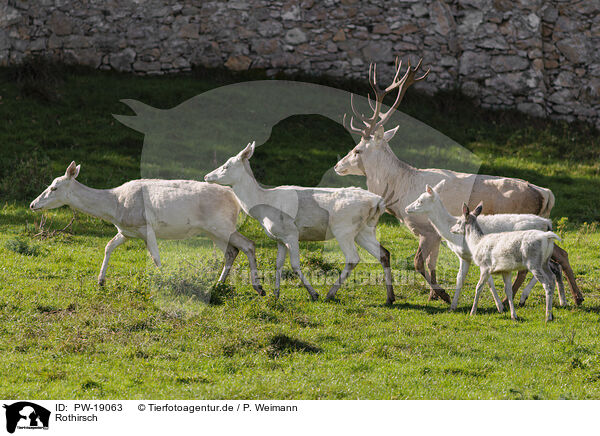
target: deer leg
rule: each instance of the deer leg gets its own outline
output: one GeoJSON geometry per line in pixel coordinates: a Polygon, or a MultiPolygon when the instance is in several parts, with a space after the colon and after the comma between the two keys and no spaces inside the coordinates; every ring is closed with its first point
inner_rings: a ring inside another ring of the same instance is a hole
{"type": "Polygon", "coordinates": [[[232,266],[239,252],[238,248],[230,244],[228,244],[224,251],[224,264],[223,269],[219,277],[218,282],[224,282],[228,276],[230,272],[232,266]]]}
{"type": "Polygon", "coordinates": [[[327,294],[326,299],[329,300],[333,299],[339,289],[351,272],[358,264],[360,262],[360,258],[356,249],[352,235],[344,235],[337,238],[340,247],[345,257],[345,266],[338,279],[332,286],[327,294]]]}
{"type": "Polygon", "coordinates": [[[493,277],[490,275],[488,279],[488,283],[496,306],[499,313],[502,313],[504,310],[504,306],[497,293],[494,282],[493,277]]]}
{"type": "Polygon", "coordinates": [[[375,227],[369,227],[371,228],[366,228],[356,236],[355,241],[366,250],[374,257],[379,260],[383,268],[385,277],[387,297],[386,304],[391,305],[395,301],[395,297],[393,289],[390,261],[390,252],[377,241],[375,233],[375,227]]]}
{"type": "Polygon", "coordinates": [[[467,274],[470,267],[470,263],[459,257],[459,263],[460,261],[459,269],[456,280],[456,288],[455,292],[450,309],[451,310],[456,310],[458,304],[461,291],[467,274]]]}
{"type": "Polygon", "coordinates": [[[555,283],[553,279],[553,274],[549,268],[547,264],[540,269],[532,269],[531,271],[534,276],[542,285],[545,291],[546,297],[546,322],[553,320],[552,309],[553,292],[554,292],[555,283]]]}
{"type": "Polygon", "coordinates": [[[161,267],[160,255],[158,246],[155,234],[153,228],[148,225],[146,228],[146,246],[156,266],[159,268],[161,267]]]}
{"type": "Polygon", "coordinates": [[[470,314],[472,317],[476,314],[478,302],[482,290],[488,280],[490,274],[486,270],[480,269],[480,277],[478,282],[476,288],[473,304],[470,314]]]}
{"type": "Polygon", "coordinates": [[[563,249],[556,244],[554,244],[553,253],[551,259],[558,263],[562,268],[567,278],[570,288],[572,294],[576,305],[581,305],[584,300],[584,298],[577,284],[571,267],[568,258],[568,253],[563,249]]]}
{"type": "Polygon", "coordinates": [[[425,267],[425,257],[423,254],[423,250],[420,242],[420,244],[414,258],[414,269],[418,272],[423,276],[430,287],[430,293],[428,299],[429,301],[437,299],[438,297],[434,290],[431,282],[431,278],[425,267]]]}
{"type": "Polygon", "coordinates": [[[278,242],[278,248],[276,262],[276,270],[275,285],[274,294],[275,298],[279,298],[281,277],[282,273],[283,266],[285,262],[287,251],[285,244],[278,242]]]}
{"type": "Polygon", "coordinates": [[[503,279],[505,287],[505,292],[508,299],[508,303],[511,315],[511,319],[517,320],[516,312],[514,307],[512,291],[511,276],[511,272],[507,272],[502,274],[503,279]]]}
{"type": "Polygon", "coordinates": [[[318,293],[314,289],[310,283],[305,277],[302,272],[300,267],[299,250],[299,245],[297,240],[290,240],[285,244],[289,252],[290,261],[292,268],[296,273],[309,293],[313,301],[316,301],[318,298],[318,293]]]}
{"type": "Polygon", "coordinates": [[[415,268],[425,279],[431,290],[429,294],[429,301],[439,297],[447,303],[451,304],[450,297],[445,290],[438,286],[435,275],[435,269],[428,273],[425,267],[425,262],[427,259],[430,266],[433,262],[434,267],[437,260],[437,251],[433,258],[430,256],[431,252],[431,246],[437,242],[437,247],[439,250],[439,245],[440,239],[434,237],[422,235],[419,240],[419,248],[415,257],[415,268]]]}
{"type": "Polygon", "coordinates": [[[534,276],[527,285],[523,291],[520,299],[519,304],[520,307],[524,306],[527,299],[531,291],[535,285],[538,281],[534,276]]]}
{"type": "MultiPolygon", "coordinates": [[[[251,282],[253,287],[258,294],[264,297],[265,293],[260,282],[255,253],[255,246],[254,242],[250,240],[235,230],[229,237],[229,244],[238,250],[242,250],[248,259],[251,272],[251,282]]],[[[227,258],[227,252],[226,254],[226,260],[227,258]]],[[[233,263],[233,258],[231,262],[233,263]]]]}
{"type": "MultiPolygon", "coordinates": [[[[435,295],[445,301],[446,303],[451,304],[451,300],[448,294],[439,286],[437,282],[436,267],[440,244],[441,239],[437,237],[432,243],[429,254],[426,259],[426,266],[429,271],[432,285],[434,286],[433,291],[435,295]]],[[[431,291],[430,296],[431,298],[431,291]]]]}
{"type": "Polygon", "coordinates": [[[129,239],[119,232],[108,242],[105,248],[105,253],[100,272],[98,278],[98,285],[103,286],[105,283],[105,277],[109,261],[111,254],[115,248],[127,241],[129,239]]]}
{"type": "MultiPolygon", "coordinates": [[[[524,282],[527,274],[527,270],[521,270],[523,271],[518,271],[517,276],[512,286],[512,291],[513,299],[515,298],[518,292],[518,291],[524,282]]],[[[506,295],[502,301],[503,304],[507,304],[508,300],[509,299],[506,295]]]]}
{"type": "Polygon", "coordinates": [[[548,262],[548,266],[555,279],[558,286],[559,294],[559,302],[562,307],[566,306],[566,300],[564,287],[564,283],[562,277],[562,267],[557,263],[551,260],[548,262]]]}

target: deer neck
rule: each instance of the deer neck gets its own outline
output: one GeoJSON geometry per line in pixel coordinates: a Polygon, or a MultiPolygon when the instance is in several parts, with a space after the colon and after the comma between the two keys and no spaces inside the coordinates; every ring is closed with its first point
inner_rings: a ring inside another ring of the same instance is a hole
{"type": "Polygon", "coordinates": [[[72,188],[70,192],[67,204],[74,209],[95,217],[103,219],[114,224],[117,210],[117,203],[115,195],[111,190],[106,190],[94,189],[84,185],[74,180],[72,188]]]}
{"type": "Polygon", "coordinates": [[[451,227],[455,225],[457,221],[455,217],[449,214],[439,199],[436,202],[435,208],[428,216],[429,220],[440,236],[441,236],[449,242],[458,246],[462,246],[464,239],[463,235],[455,234],[450,231],[451,227]]]}
{"type": "Polygon", "coordinates": [[[404,199],[406,189],[413,185],[412,180],[415,176],[417,169],[402,161],[396,156],[387,144],[383,144],[375,151],[366,155],[362,158],[367,184],[368,190],[383,197],[390,202],[397,199],[400,199],[391,209],[400,211],[398,215],[403,214],[403,210],[405,206],[404,202],[413,199],[404,199]],[[387,197],[394,193],[393,199],[387,197]],[[401,193],[397,190],[402,187],[401,193]]]}
{"type": "Polygon", "coordinates": [[[483,231],[476,221],[472,223],[465,226],[465,239],[471,251],[473,251],[473,249],[480,241],[484,235],[483,231]]]}
{"type": "Polygon", "coordinates": [[[266,190],[259,185],[252,172],[249,162],[244,163],[245,170],[240,180],[231,186],[238,199],[242,208],[246,214],[251,215],[250,210],[257,205],[266,204],[266,190]]]}

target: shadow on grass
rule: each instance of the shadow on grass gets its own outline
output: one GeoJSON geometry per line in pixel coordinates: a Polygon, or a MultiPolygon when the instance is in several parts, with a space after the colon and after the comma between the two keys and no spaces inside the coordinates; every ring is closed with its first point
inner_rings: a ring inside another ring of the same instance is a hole
{"type": "MultiPolygon", "coordinates": [[[[573,311],[574,310],[577,310],[589,313],[592,313],[600,315],[600,305],[588,306],[587,306],[585,302],[584,302],[582,306],[576,307],[572,307],[573,311]]],[[[571,307],[566,307],[566,309],[570,309],[571,307]]]]}
{"type": "Polygon", "coordinates": [[[308,342],[283,334],[277,334],[272,337],[266,350],[269,357],[276,358],[286,354],[297,352],[310,353],[318,353],[322,351],[319,347],[308,342]]]}
{"type": "Polygon", "coordinates": [[[430,305],[423,305],[407,302],[400,302],[396,301],[393,305],[388,305],[384,303],[378,304],[374,304],[368,305],[368,307],[379,308],[385,308],[391,310],[417,310],[425,312],[429,314],[436,314],[440,313],[449,312],[448,307],[442,307],[430,305]]]}
{"type": "MultiPolygon", "coordinates": [[[[391,310],[416,310],[431,314],[449,313],[452,314],[468,315],[472,307],[468,306],[460,307],[453,311],[451,311],[449,306],[435,306],[431,304],[418,304],[407,302],[400,302],[396,301],[393,305],[388,305],[384,303],[378,304],[371,304],[366,307],[390,309],[391,310]]],[[[499,313],[495,307],[485,307],[477,309],[477,314],[487,315],[488,314],[495,314],[502,315],[508,312],[506,309],[503,313],[499,313]]]]}

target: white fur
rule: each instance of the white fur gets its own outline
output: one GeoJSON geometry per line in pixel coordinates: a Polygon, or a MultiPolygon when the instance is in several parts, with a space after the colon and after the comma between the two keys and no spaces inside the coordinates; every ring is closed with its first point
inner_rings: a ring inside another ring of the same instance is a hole
{"type": "MultiPolygon", "coordinates": [[[[446,183],[442,181],[432,188],[428,184],[425,191],[412,203],[405,208],[406,214],[422,214],[427,217],[439,235],[446,241],[448,246],[459,258],[460,264],[456,280],[456,289],[451,306],[451,311],[457,308],[461,290],[470,267],[472,260],[471,254],[465,241],[463,234],[452,233],[449,229],[461,221],[462,217],[453,217],[446,209],[438,193],[446,183]]],[[[552,220],[531,214],[497,214],[495,215],[482,215],[478,216],[478,222],[484,233],[498,233],[519,230],[530,230],[534,229],[546,231],[552,229],[552,220]]],[[[490,277],[488,282],[496,305],[499,312],[503,312],[503,305],[499,298],[494,285],[493,279],[490,277]]],[[[533,277],[521,296],[521,303],[524,304],[528,294],[538,280],[533,277]]],[[[564,297],[564,288],[561,281],[559,287],[561,301],[563,305],[564,297]]]]}
{"type": "Polygon", "coordinates": [[[254,142],[237,155],[232,157],[223,165],[205,176],[205,180],[231,186],[245,212],[259,221],[267,235],[278,242],[278,246],[275,296],[279,295],[281,273],[286,254],[289,250],[291,266],[298,275],[313,299],[317,299],[318,295],[300,270],[298,240],[319,241],[336,238],[346,259],[346,265],[338,280],[328,292],[327,298],[332,298],[360,259],[354,242],[362,246],[382,263],[386,277],[387,301],[390,305],[394,300],[389,262],[389,254],[378,242],[375,235],[375,228],[379,218],[386,208],[381,197],[359,188],[310,188],[294,186],[282,186],[270,189],[262,188],[254,178],[248,161],[254,152],[254,142]]]}
{"type": "Polygon", "coordinates": [[[473,214],[469,214],[469,208],[464,204],[464,220],[453,226],[451,231],[457,233],[464,232],[467,245],[472,254],[472,259],[480,268],[480,276],[475,295],[471,315],[476,313],[479,296],[484,285],[492,274],[500,273],[503,277],[512,319],[516,319],[516,314],[513,303],[512,294],[511,272],[525,269],[530,271],[537,280],[541,282],[546,294],[546,321],[552,320],[552,300],[554,289],[554,281],[548,264],[553,251],[554,240],[561,240],[557,235],[549,231],[529,230],[484,234],[478,223],[477,217],[481,211],[481,206],[477,207],[473,214]]]}
{"type": "Polygon", "coordinates": [[[219,280],[224,281],[240,248],[247,255],[252,269],[252,282],[257,292],[263,293],[259,282],[254,253],[254,243],[236,231],[236,224],[240,208],[236,198],[231,189],[202,182],[187,180],[166,180],[148,179],[134,180],[112,189],[101,190],[89,188],[76,180],[80,168],[73,161],[64,175],[55,179],[50,186],[33,201],[29,207],[33,210],[51,209],[66,205],[90,215],[103,219],[115,225],[118,231],[117,235],[107,244],[104,258],[98,280],[99,285],[104,283],[110,255],[114,249],[131,238],[140,238],[144,240],[151,256],[157,266],[161,265],[158,247],[156,239],[186,239],[205,232],[226,255],[224,268],[219,280]]]}
{"type": "Polygon", "coordinates": [[[427,184],[433,186],[442,180],[448,182],[440,194],[451,214],[460,215],[459,205],[465,200],[474,206],[480,201],[486,200],[486,209],[489,214],[508,213],[532,213],[548,217],[554,204],[554,196],[551,191],[519,179],[456,172],[443,169],[422,169],[416,168],[398,159],[388,144],[397,129],[385,131],[381,126],[371,137],[364,138],[343,158],[335,166],[336,173],[340,175],[365,175],[369,191],[384,197],[388,205],[387,210],[403,222],[419,239],[419,249],[415,258],[415,267],[424,277],[434,292],[443,297],[444,292],[432,278],[435,271],[439,249],[440,237],[425,217],[405,213],[406,206],[421,194],[427,184]]]}

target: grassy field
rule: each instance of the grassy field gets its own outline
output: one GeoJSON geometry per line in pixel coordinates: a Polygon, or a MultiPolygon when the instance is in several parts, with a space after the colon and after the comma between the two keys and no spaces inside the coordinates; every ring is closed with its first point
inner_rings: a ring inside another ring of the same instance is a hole
{"type": "MultiPolygon", "coordinates": [[[[0,69],[0,114],[5,123],[0,132],[2,151],[0,158],[0,369],[0,398],[107,398],[394,399],[573,399],[600,398],[600,297],[597,284],[600,277],[600,235],[599,168],[600,138],[592,128],[528,118],[518,113],[483,111],[453,92],[430,97],[409,93],[402,109],[473,151],[483,162],[482,173],[521,177],[554,190],[557,200],[552,216],[586,299],[582,307],[575,308],[570,297],[568,308],[555,307],[555,323],[544,324],[543,290],[537,285],[525,307],[516,309],[521,321],[512,322],[507,314],[497,314],[489,292],[483,295],[476,318],[468,315],[478,271],[472,268],[457,312],[451,313],[442,302],[427,302],[428,289],[410,265],[418,243],[407,229],[389,217],[382,219],[378,236],[391,252],[398,300],[393,307],[386,307],[384,286],[376,282],[382,268],[361,251],[363,262],[338,294],[338,301],[313,303],[287,268],[279,301],[270,297],[276,247],[250,218],[245,220],[240,231],[258,243],[257,255],[269,297],[259,298],[246,281],[247,259],[238,257],[229,285],[213,288],[223,257],[205,238],[176,242],[160,241],[163,270],[154,268],[141,241],[131,241],[113,253],[104,289],[95,284],[106,242],[115,234],[115,227],[79,213],[68,233],[44,239],[35,236],[41,215],[29,211],[26,205],[74,160],[82,164],[79,181],[97,188],[112,187],[139,176],[143,136],[113,120],[111,113],[125,113],[120,98],[137,99],[165,109],[214,87],[261,76],[233,76],[219,71],[198,71],[188,76],[144,78],[46,65],[41,69],[0,69]]],[[[352,146],[352,140],[339,125],[316,116],[293,117],[279,124],[254,159],[256,172],[264,183],[312,184],[352,146]],[[299,166],[296,159],[300,152],[315,165],[299,166]]],[[[342,255],[334,244],[302,243],[302,262],[322,296],[342,264],[342,255]]],[[[451,289],[458,265],[454,254],[442,247],[437,275],[444,286],[451,289]]],[[[68,208],[46,212],[48,226],[53,229],[65,227],[73,215],[68,208]]],[[[357,83],[333,83],[322,78],[317,81],[363,92],[357,83]]]]}

